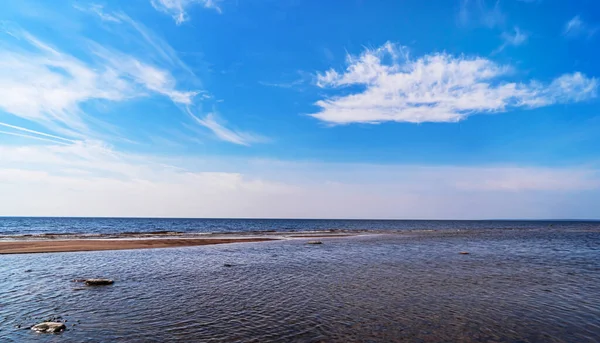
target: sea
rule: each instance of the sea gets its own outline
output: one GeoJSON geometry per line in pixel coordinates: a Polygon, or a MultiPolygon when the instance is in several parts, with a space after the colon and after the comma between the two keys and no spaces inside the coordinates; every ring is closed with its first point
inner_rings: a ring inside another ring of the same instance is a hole
{"type": "Polygon", "coordinates": [[[247,233],[274,232],[323,231],[353,231],[386,232],[416,230],[461,230],[534,229],[557,228],[564,230],[594,228],[600,227],[600,221],[533,221],[499,220],[342,220],[330,219],[326,220],[316,219],[191,219],[169,218],[83,218],[75,217],[71,218],[61,217],[0,217],[0,235],[55,234],[104,234],[160,232],[162,231],[188,233],[231,233],[240,232],[247,233]]]}
{"type": "Polygon", "coordinates": [[[286,239],[257,243],[241,243],[178,248],[35,254],[0,255],[0,342],[433,342],[600,342],[600,221],[472,221],[205,219],[77,218],[0,218],[0,236],[5,239],[51,234],[97,235],[125,233],[176,232],[197,234],[297,232],[348,232],[358,234],[347,237],[321,238],[322,245],[308,245],[306,239],[286,239]],[[67,330],[59,334],[39,334],[28,328],[46,319],[64,320],[67,330]],[[114,285],[102,287],[83,287],[74,279],[104,277],[115,280],[114,285]]]}

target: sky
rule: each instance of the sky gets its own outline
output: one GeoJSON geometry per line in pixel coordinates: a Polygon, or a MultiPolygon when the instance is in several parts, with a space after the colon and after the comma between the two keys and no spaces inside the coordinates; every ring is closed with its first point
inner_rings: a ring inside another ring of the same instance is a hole
{"type": "Polygon", "coordinates": [[[0,216],[114,216],[137,217],[461,219],[600,219],[600,63],[600,3],[594,0],[447,0],[366,1],[362,0],[221,0],[41,1],[0,1],[0,216]]]}

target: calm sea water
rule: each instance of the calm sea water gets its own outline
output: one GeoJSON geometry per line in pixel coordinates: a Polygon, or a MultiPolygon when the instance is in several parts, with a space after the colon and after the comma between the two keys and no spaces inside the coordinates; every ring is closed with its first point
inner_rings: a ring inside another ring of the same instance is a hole
{"type": "MultiPolygon", "coordinates": [[[[325,238],[322,245],[308,245],[302,239],[183,248],[19,255],[0,255],[0,342],[393,342],[600,342],[600,226],[596,223],[462,222],[293,221],[253,221],[255,230],[354,228],[361,230],[376,222],[380,229],[441,229],[437,231],[395,231],[385,234],[340,238],[325,238]],[[33,333],[28,327],[53,315],[67,319],[68,330],[58,335],[33,333]],[[85,289],[70,280],[96,276],[114,278],[115,285],[85,289]],[[458,255],[459,251],[469,251],[470,255],[458,255]]],[[[230,231],[241,221],[66,219],[60,226],[66,232],[91,232],[90,222],[111,223],[101,230],[133,231],[134,223],[146,223],[142,230],[172,230],[168,223],[177,222],[180,230],[188,224],[189,230],[230,231]]],[[[34,219],[31,232],[57,231],[56,219],[34,219]]],[[[4,219],[4,231],[23,234],[23,229],[10,229],[5,221],[25,222],[29,219],[4,219]]]]}
{"type": "Polygon", "coordinates": [[[344,230],[357,231],[367,230],[374,231],[435,230],[452,230],[507,229],[529,229],[560,228],[566,230],[592,228],[600,228],[600,221],[495,221],[429,220],[309,220],[287,219],[181,219],[159,218],[60,218],[20,217],[0,217],[0,235],[46,234],[50,233],[91,234],[111,234],[127,232],[137,232],[174,231],[189,233],[214,233],[237,232],[276,231],[288,232],[296,231],[344,230]]]}

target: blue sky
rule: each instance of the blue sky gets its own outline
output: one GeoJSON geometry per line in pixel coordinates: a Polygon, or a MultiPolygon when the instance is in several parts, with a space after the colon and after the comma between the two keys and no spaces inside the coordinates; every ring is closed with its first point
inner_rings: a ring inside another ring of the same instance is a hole
{"type": "Polygon", "coordinates": [[[600,104],[598,97],[600,66],[600,5],[593,1],[505,0],[403,1],[193,0],[75,1],[26,1],[0,3],[0,215],[376,218],[599,218],[600,190],[600,104]]]}

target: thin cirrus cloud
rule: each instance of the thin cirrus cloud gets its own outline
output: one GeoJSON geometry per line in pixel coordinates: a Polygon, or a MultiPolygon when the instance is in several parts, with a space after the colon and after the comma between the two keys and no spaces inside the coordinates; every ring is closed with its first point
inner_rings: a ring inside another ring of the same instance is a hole
{"type": "Polygon", "coordinates": [[[151,3],[154,8],[159,11],[169,15],[174,19],[177,25],[179,25],[189,20],[189,17],[187,13],[187,9],[193,5],[200,5],[206,8],[214,9],[221,14],[221,9],[217,4],[218,0],[151,0],[151,3]]]}
{"type": "Polygon", "coordinates": [[[70,143],[76,143],[76,141],[62,137],[33,130],[1,122],[0,121],[0,126],[16,131],[21,131],[19,132],[12,132],[2,131],[3,134],[12,135],[51,142],[55,143],[68,145],[70,143]]]}
{"type": "Polygon", "coordinates": [[[92,13],[98,16],[101,20],[111,22],[120,23],[121,19],[117,16],[110,14],[106,13],[104,10],[104,6],[103,6],[99,4],[91,4],[91,5],[87,7],[81,6],[77,4],[74,4],[73,7],[78,10],[84,12],[92,13]]]}
{"type": "Polygon", "coordinates": [[[492,28],[503,25],[506,19],[506,16],[500,7],[500,1],[490,1],[490,3],[486,0],[461,0],[459,5],[458,22],[462,26],[483,26],[488,28],[492,28]]]}
{"type": "MultiPolygon", "coordinates": [[[[187,116],[193,108],[198,108],[198,101],[208,98],[207,92],[199,88],[181,88],[182,78],[185,84],[200,87],[200,81],[193,72],[177,55],[173,49],[144,26],[122,12],[108,13],[101,6],[92,5],[88,7],[75,7],[80,11],[93,15],[110,25],[112,32],[138,38],[133,40],[146,52],[143,56],[135,56],[81,37],[79,46],[86,48],[84,58],[78,57],[42,41],[22,28],[4,23],[0,30],[0,88],[5,96],[0,97],[0,110],[42,125],[53,132],[77,139],[96,139],[102,137],[91,123],[98,120],[82,110],[82,105],[90,101],[100,100],[107,104],[158,95],[166,96],[187,116]]],[[[224,141],[241,145],[264,141],[249,133],[239,133],[220,124],[209,116],[199,121],[196,115],[190,119],[203,126],[224,141]]]]}
{"type": "Polygon", "coordinates": [[[589,24],[584,21],[579,15],[577,15],[566,22],[563,31],[563,35],[568,38],[589,37],[594,35],[598,29],[597,27],[593,27],[589,24]]]}
{"type": "MultiPolygon", "coordinates": [[[[194,100],[196,95],[203,99],[211,98],[205,91],[177,91],[172,87],[176,81],[171,74],[166,73],[162,70],[142,65],[138,61],[129,59],[125,56],[122,60],[109,58],[117,69],[121,69],[126,73],[132,74],[136,77],[146,81],[149,88],[169,97],[180,106],[182,111],[190,116],[194,122],[201,125],[210,130],[218,138],[227,142],[239,145],[248,146],[254,143],[261,143],[269,140],[257,134],[237,131],[226,127],[217,120],[215,114],[210,113],[200,118],[191,110],[196,104],[194,100]]],[[[118,13],[113,15],[124,23],[129,24],[134,30],[136,34],[142,37],[149,50],[155,53],[158,57],[157,63],[165,65],[169,68],[179,69],[183,71],[194,84],[201,84],[193,71],[181,60],[173,48],[163,40],[159,38],[143,25],[123,13],[118,13]]],[[[99,51],[104,51],[104,55],[110,55],[103,47],[96,45],[99,51]]]]}
{"type": "Polygon", "coordinates": [[[161,94],[171,99],[174,103],[178,104],[189,105],[193,104],[193,98],[201,92],[199,91],[181,91],[177,90],[177,82],[171,73],[166,70],[144,63],[129,55],[107,49],[94,43],[93,51],[95,55],[100,57],[110,68],[126,78],[144,86],[148,90],[161,94]]]}
{"type": "Polygon", "coordinates": [[[219,139],[240,145],[248,146],[252,143],[263,143],[269,141],[267,138],[257,135],[245,132],[238,131],[228,128],[221,123],[216,114],[210,113],[202,118],[199,118],[191,112],[192,111],[188,108],[189,115],[199,124],[210,129],[219,139]]]}
{"type": "Polygon", "coordinates": [[[82,103],[92,100],[102,100],[114,102],[144,96],[149,92],[165,95],[177,103],[191,104],[193,96],[198,92],[177,90],[175,80],[167,71],[144,63],[129,55],[96,47],[94,55],[97,60],[94,64],[84,61],[50,46],[23,30],[13,30],[6,33],[12,37],[29,43],[24,46],[13,45],[6,41],[0,47],[0,83],[4,96],[0,98],[0,108],[12,114],[41,124],[51,129],[64,134],[81,138],[82,134],[92,133],[86,122],[86,114],[81,108],[82,103]]]}
{"type": "Polygon", "coordinates": [[[320,110],[310,115],[329,124],[376,123],[389,121],[417,123],[430,122],[457,122],[471,115],[482,113],[500,113],[515,109],[528,109],[558,104],[584,101],[597,96],[598,80],[577,72],[561,75],[548,83],[532,80],[525,82],[509,82],[503,80],[509,76],[512,69],[481,57],[454,56],[444,53],[426,55],[412,60],[405,48],[389,42],[378,48],[365,50],[360,56],[347,55],[347,68],[341,72],[332,69],[316,75],[317,85],[322,88],[337,89],[357,86],[362,88],[349,94],[331,96],[314,103],[320,110]]]}
{"type": "Polygon", "coordinates": [[[28,120],[37,122],[63,134],[75,136],[89,131],[83,119],[84,115],[79,104],[90,100],[98,100],[119,101],[135,95],[130,84],[112,69],[104,67],[95,68],[76,58],[51,47],[25,31],[15,28],[0,33],[4,35],[0,41],[0,85],[3,95],[0,99],[0,109],[28,120]],[[18,46],[15,41],[27,42],[18,46]]]}
{"type": "Polygon", "coordinates": [[[504,43],[498,47],[492,54],[498,53],[502,51],[506,48],[510,46],[519,46],[524,45],[527,41],[529,37],[528,33],[521,30],[517,27],[515,27],[512,32],[504,32],[500,35],[504,43]]]}

